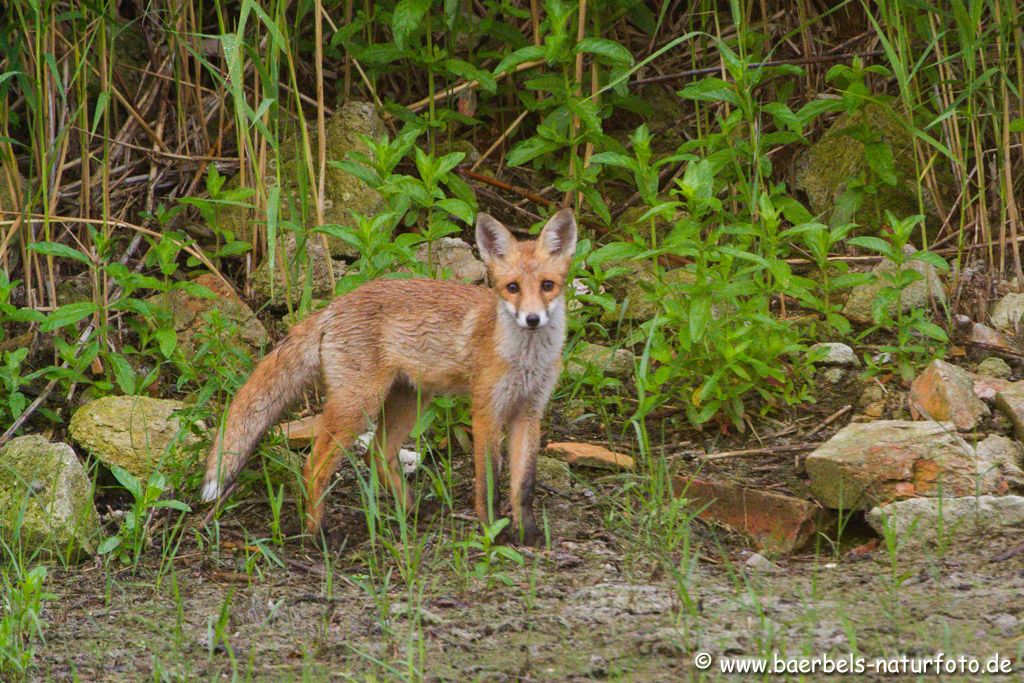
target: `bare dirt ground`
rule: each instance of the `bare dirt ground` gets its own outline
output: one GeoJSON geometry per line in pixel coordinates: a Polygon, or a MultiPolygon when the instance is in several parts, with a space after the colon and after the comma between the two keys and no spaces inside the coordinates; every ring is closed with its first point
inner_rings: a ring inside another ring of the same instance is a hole
{"type": "MultiPolygon", "coordinates": [[[[192,516],[174,557],[149,550],[136,570],[106,571],[99,564],[53,573],[47,588],[57,596],[44,611],[46,640],[36,657],[39,680],[241,680],[632,681],[718,680],[720,673],[695,669],[692,657],[703,650],[715,656],[901,655],[930,656],[936,652],[985,658],[997,653],[1022,661],[1024,638],[1024,553],[1007,553],[1008,544],[981,538],[948,549],[943,555],[834,550],[827,544],[761,568],[748,567],[745,542],[694,521],[689,536],[689,552],[664,553],[642,544],[640,532],[617,519],[615,501],[631,483],[627,477],[575,477],[568,491],[540,492],[537,504],[551,526],[551,549],[524,550],[525,565],[502,564],[500,574],[510,583],[472,579],[452,561],[452,535],[463,538],[472,531],[468,486],[458,487],[455,513],[447,508],[419,527],[426,540],[414,595],[394,566],[388,581],[368,581],[365,559],[370,549],[353,474],[343,474],[331,501],[330,520],[346,539],[338,551],[325,554],[312,543],[294,538],[272,549],[281,564],[259,559],[253,571],[251,538],[268,535],[270,520],[266,501],[244,502],[222,515],[220,548],[210,547],[199,516],[192,516]]],[[[729,680],[779,680],[785,677],[750,675],[729,680]]],[[[284,517],[295,520],[294,503],[285,500],[284,517]]],[[[848,530],[853,546],[861,541],[852,523],[848,530]]],[[[867,673],[842,680],[882,680],[867,673]]],[[[981,680],[983,676],[962,675],[945,680],[981,680]]]]}

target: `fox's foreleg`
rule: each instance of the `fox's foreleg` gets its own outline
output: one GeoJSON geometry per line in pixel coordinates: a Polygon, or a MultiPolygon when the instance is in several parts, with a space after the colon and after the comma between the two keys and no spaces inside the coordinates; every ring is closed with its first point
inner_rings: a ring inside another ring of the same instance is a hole
{"type": "Polygon", "coordinates": [[[476,515],[483,525],[487,526],[494,521],[498,502],[501,452],[501,426],[486,407],[482,408],[475,405],[472,416],[472,423],[474,454],[474,501],[476,515]],[[490,485],[490,496],[487,494],[490,485]]]}
{"type": "Polygon", "coordinates": [[[540,531],[535,521],[533,507],[536,461],[540,444],[540,419],[538,415],[528,414],[514,420],[511,425],[509,439],[510,473],[510,496],[514,533],[520,542],[534,546],[542,540],[540,531]]]}

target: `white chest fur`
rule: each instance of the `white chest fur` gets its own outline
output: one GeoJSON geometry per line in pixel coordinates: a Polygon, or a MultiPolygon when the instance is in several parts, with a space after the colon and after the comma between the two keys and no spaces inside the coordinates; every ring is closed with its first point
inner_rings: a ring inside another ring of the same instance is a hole
{"type": "Polygon", "coordinates": [[[502,311],[498,314],[498,351],[509,367],[507,373],[495,386],[492,400],[495,414],[501,419],[506,420],[527,412],[542,413],[558,378],[559,362],[565,337],[566,327],[564,301],[557,299],[557,303],[549,308],[549,319],[547,324],[537,329],[525,329],[516,324],[514,318],[502,311]]]}

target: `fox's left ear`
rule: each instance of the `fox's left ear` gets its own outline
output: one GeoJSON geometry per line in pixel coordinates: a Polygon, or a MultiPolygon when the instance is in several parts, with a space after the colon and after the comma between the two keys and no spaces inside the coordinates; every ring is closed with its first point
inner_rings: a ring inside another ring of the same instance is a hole
{"type": "Polygon", "coordinates": [[[575,253],[577,237],[577,225],[571,208],[564,208],[551,217],[543,229],[539,237],[539,241],[549,255],[565,257],[571,259],[575,253]]]}

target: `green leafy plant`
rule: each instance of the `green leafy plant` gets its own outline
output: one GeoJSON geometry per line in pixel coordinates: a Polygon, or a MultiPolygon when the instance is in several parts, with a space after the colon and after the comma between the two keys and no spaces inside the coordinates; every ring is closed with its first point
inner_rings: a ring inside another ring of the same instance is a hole
{"type": "Polygon", "coordinates": [[[900,220],[887,211],[887,221],[891,230],[883,237],[860,236],[849,239],[848,243],[880,254],[895,266],[881,274],[882,285],[872,302],[872,317],[875,324],[865,334],[880,329],[892,329],[896,335],[894,343],[882,345],[880,351],[891,360],[880,364],[868,359],[872,368],[893,365],[904,379],[911,379],[919,365],[927,362],[938,355],[949,340],[945,331],[929,319],[929,313],[920,307],[904,311],[903,294],[909,287],[926,278],[922,273],[909,266],[915,262],[932,267],[941,272],[948,272],[949,266],[942,257],[932,252],[915,250],[908,244],[916,226],[924,219],[918,214],[900,220]]]}
{"type": "Polygon", "coordinates": [[[512,580],[501,568],[507,564],[523,567],[524,561],[522,554],[513,548],[499,543],[499,536],[512,521],[507,518],[501,518],[483,526],[482,530],[474,532],[469,539],[457,542],[459,547],[477,555],[477,559],[473,562],[471,573],[476,579],[485,582],[490,589],[496,581],[511,586],[512,580]]]}
{"type": "Polygon", "coordinates": [[[169,509],[181,512],[190,512],[191,508],[182,501],[162,498],[169,487],[166,476],[159,472],[153,472],[145,482],[120,466],[114,465],[110,469],[119,482],[132,496],[133,504],[127,511],[117,533],[106,538],[101,542],[97,550],[97,554],[115,557],[125,564],[136,565],[148,542],[148,522],[154,510],[169,509]]]}
{"type": "Polygon", "coordinates": [[[36,566],[26,571],[15,561],[0,572],[2,580],[2,595],[0,601],[0,675],[25,677],[30,670],[35,656],[35,642],[43,639],[43,623],[40,618],[44,601],[51,600],[56,597],[43,589],[48,572],[45,566],[36,566]]]}

